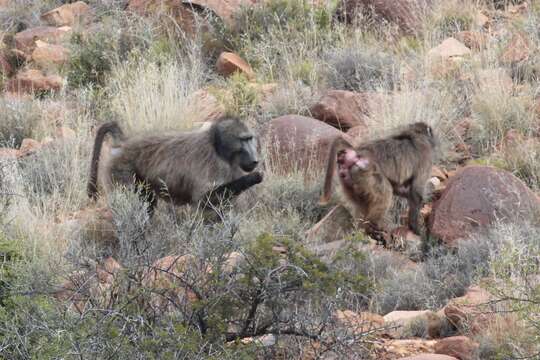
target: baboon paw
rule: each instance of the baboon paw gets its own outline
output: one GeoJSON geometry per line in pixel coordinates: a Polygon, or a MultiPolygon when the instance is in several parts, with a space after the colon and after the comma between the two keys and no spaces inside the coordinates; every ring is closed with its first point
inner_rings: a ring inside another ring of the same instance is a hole
{"type": "Polygon", "coordinates": [[[257,171],[247,175],[249,176],[252,183],[254,184],[258,184],[262,182],[264,177],[263,178],[263,173],[257,171]]]}

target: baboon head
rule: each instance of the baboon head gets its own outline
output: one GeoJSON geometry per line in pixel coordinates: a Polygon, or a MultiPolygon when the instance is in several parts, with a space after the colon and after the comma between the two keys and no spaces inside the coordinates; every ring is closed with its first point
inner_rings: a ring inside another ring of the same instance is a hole
{"type": "Polygon", "coordinates": [[[232,165],[238,165],[244,172],[250,172],[254,170],[258,163],[258,158],[257,145],[255,137],[245,124],[239,120],[234,118],[228,118],[217,122],[214,126],[214,144],[217,154],[232,165]]]}

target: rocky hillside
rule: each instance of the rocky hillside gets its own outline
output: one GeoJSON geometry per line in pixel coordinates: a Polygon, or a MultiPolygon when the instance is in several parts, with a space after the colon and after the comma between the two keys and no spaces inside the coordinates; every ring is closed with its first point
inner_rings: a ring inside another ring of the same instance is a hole
{"type": "Polygon", "coordinates": [[[0,0],[0,359],[401,359],[416,360],[539,359],[540,351],[540,3],[535,0],[343,0],[321,1],[279,0],[0,0]],[[213,211],[161,202],[151,218],[137,195],[120,189],[94,202],[86,194],[91,152],[97,126],[114,119],[129,135],[203,128],[226,115],[238,116],[256,132],[260,145],[264,182],[213,211]],[[426,187],[427,200],[421,211],[426,234],[419,236],[406,229],[407,202],[395,199],[389,219],[388,244],[382,247],[358,228],[337,182],[330,205],[319,205],[330,142],[340,135],[360,144],[419,120],[430,124],[438,137],[437,158],[426,187]]]}

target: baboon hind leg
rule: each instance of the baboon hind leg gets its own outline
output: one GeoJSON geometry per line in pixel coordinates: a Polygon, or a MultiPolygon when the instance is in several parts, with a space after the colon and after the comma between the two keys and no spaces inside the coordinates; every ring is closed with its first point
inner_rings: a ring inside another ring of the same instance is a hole
{"type": "Polygon", "coordinates": [[[421,235],[420,218],[420,212],[424,199],[424,190],[425,184],[415,179],[412,183],[411,186],[408,198],[409,211],[408,214],[408,225],[411,230],[417,235],[421,235]]]}
{"type": "Polygon", "coordinates": [[[263,178],[262,174],[259,172],[253,172],[230,182],[219,186],[211,190],[204,195],[203,195],[202,199],[205,208],[216,206],[223,201],[227,201],[253,186],[262,182],[263,178]]]}

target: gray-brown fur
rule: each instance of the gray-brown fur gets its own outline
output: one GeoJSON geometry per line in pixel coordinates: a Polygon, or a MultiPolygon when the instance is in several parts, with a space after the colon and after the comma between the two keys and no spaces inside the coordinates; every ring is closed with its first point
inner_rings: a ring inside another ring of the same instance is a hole
{"type": "MultiPolygon", "coordinates": [[[[139,136],[127,139],[121,143],[119,147],[114,148],[108,161],[103,179],[105,191],[110,191],[113,186],[122,185],[130,186],[135,183],[143,184],[153,207],[158,195],[169,200],[178,205],[197,202],[212,194],[217,187],[221,193],[229,191],[234,195],[263,180],[259,172],[250,173],[255,167],[258,161],[254,136],[243,123],[236,119],[223,119],[207,129],[188,132],[176,132],[168,134],[139,136]],[[230,187],[225,186],[230,183],[230,187]]],[[[90,197],[95,197],[93,181],[97,178],[97,161],[93,160],[90,177],[89,190],[90,197]]],[[[94,152],[99,151],[103,139],[101,128],[97,132],[94,152]]],[[[114,129],[115,125],[108,124],[101,126],[107,129],[114,129]]]]}
{"type": "Polygon", "coordinates": [[[409,208],[408,224],[411,230],[418,234],[420,233],[419,222],[419,214],[424,198],[424,189],[432,168],[434,149],[437,143],[431,128],[422,122],[409,125],[402,131],[392,136],[366,143],[354,147],[346,140],[339,138],[332,144],[321,202],[327,202],[330,197],[333,175],[340,152],[346,149],[353,149],[356,153],[357,158],[365,162],[365,167],[361,169],[354,165],[350,167],[350,175],[353,181],[348,183],[341,181],[345,194],[355,207],[360,215],[375,228],[381,228],[384,217],[392,203],[393,194],[408,198],[409,208]]]}

